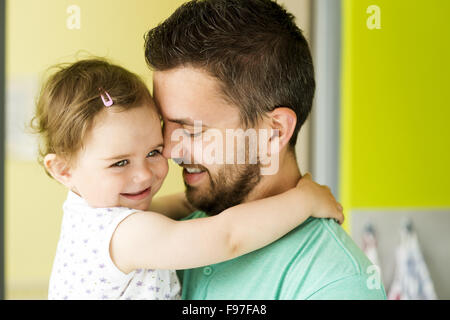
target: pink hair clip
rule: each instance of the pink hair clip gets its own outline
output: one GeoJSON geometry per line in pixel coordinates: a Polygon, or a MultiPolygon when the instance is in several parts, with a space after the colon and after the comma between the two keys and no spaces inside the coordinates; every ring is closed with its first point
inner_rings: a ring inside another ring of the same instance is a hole
{"type": "MultiPolygon", "coordinates": [[[[101,99],[102,99],[103,103],[105,106],[105,107],[109,107],[113,105],[113,101],[111,97],[106,90],[103,90],[106,95],[108,98],[108,100],[107,101],[102,92],[100,95],[101,99]]],[[[103,91],[101,90],[103,89],[99,88],[100,91],[103,91]]]]}

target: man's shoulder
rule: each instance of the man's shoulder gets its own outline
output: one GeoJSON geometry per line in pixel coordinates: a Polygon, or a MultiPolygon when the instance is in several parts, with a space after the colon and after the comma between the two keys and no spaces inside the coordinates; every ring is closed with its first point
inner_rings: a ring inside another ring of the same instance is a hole
{"type": "MultiPolygon", "coordinates": [[[[229,261],[215,265],[223,274],[232,275],[231,281],[247,281],[254,278],[259,288],[264,291],[259,277],[264,277],[264,282],[268,287],[264,292],[271,292],[270,299],[319,299],[323,298],[334,299],[356,299],[355,295],[362,299],[385,298],[384,287],[371,292],[367,286],[367,282],[373,271],[371,262],[342,227],[332,219],[326,219],[308,218],[305,222],[278,240],[258,250],[229,261]],[[272,292],[270,288],[277,288],[272,292]]],[[[185,219],[205,218],[206,214],[197,210],[185,219]]],[[[253,288],[251,284],[247,283],[248,288],[253,288]]]]}
{"type": "MultiPolygon", "coordinates": [[[[286,277],[295,272],[296,277],[304,272],[311,272],[319,274],[328,274],[338,276],[360,275],[372,264],[361,250],[342,227],[332,219],[320,219],[310,217],[302,224],[278,240],[268,245],[245,256],[247,263],[250,260],[269,260],[276,261],[277,267],[286,269],[286,277]]],[[[207,216],[203,211],[196,211],[184,219],[192,219],[201,218],[207,216]]],[[[242,259],[235,259],[236,263],[242,259]]]]}
{"type": "Polygon", "coordinates": [[[367,284],[373,280],[380,279],[380,275],[375,275],[373,265],[364,253],[356,244],[344,229],[332,219],[322,219],[310,218],[303,224],[293,231],[291,241],[299,241],[300,245],[291,262],[283,283],[282,295],[289,299],[300,296],[305,299],[309,298],[318,299],[325,297],[332,299],[356,299],[355,294],[363,299],[380,298],[385,298],[385,292],[380,280],[378,289],[372,290],[367,284]]]}
{"type": "Polygon", "coordinates": [[[181,220],[187,220],[199,218],[204,217],[208,216],[207,215],[205,212],[198,210],[199,211],[195,211],[191,213],[191,214],[181,220]]]}
{"type": "MultiPolygon", "coordinates": [[[[269,256],[276,255],[278,261],[283,260],[296,260],[289,263],[296,262],[293,266],[304,266],[306,262],[324,263],[326,265],[335,264],[340,266],[339,270],[346,274],[360,274],[364,268],[372,264],[365,255],[341,226],[332,219],[320,219],[310,217],[302,224],[278,240],[261,249],[257,250],[264,252],[264,256],[269,256]],[[313,261],[309,258],[314,256],[313,261]]],[[[196,211],[185,218],[186,220],[200,218],[208,216],[204,212],[200,211],[196,211]]],[[[256,257],[263,258],[259,253],[256,257]]]]}
{"type": "Polygon", "coordinates": [[[301,252],[304,255],[315,255],[320,263],[322,258],[327,261],[327,265],[333,264],[338,264],[342,266],[339,270],[344,273],[353,275],[361,273],[365,267],[371,265],[370,261],[345,230],[337,223],[332,219],[327,219],[309,218],[305,223],[294,230],[294,238],[299,237],[302,241],[303,246],[301,252]]]}

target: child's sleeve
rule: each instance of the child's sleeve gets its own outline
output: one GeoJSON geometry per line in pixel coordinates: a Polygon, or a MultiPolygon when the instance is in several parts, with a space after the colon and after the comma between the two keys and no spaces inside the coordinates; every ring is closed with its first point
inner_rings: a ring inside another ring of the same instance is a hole
{"type": "Polygon", "coordinates": [[[126,274],[119,270],[112,260],[110,253],[110,243],[113,235],[118,225],[125,219],[131,215],[139,211],[139,210],[121,207],[116,208],[104,208],[104,214],[110,217],[107,219],[102,219],[104,223],[97,227],[103,232],[99,232],[99,236],[101,236],[100,243],[101,243],[100,248],[101,261],[103,261],[103,266],[105,270],[112,279],[118,279],[129,278],[132,276],[133,272],[126,274]]]}

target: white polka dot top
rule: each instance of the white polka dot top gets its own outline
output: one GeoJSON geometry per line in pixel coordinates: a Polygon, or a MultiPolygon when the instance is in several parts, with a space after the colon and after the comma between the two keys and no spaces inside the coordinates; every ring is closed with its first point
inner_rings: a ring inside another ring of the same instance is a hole
{"type": "Polygon", "coordinates": [[[73,299],[83,300],[116,299],[147,299],[158,300],[180,299],[180,284],[174,270],[163,270],[141,269],[125,274],[116,267],[110,258],[109,249],[110,240],[118,224],[128,216],[138,210],[121,207],[109,208],[95,208],[89,207],[86,201],[74,193],[70,191],[63,206],[64,214],[62,222],[60,238],[58,243],[50,280],[48,298],[52,300],[73,299]]]}

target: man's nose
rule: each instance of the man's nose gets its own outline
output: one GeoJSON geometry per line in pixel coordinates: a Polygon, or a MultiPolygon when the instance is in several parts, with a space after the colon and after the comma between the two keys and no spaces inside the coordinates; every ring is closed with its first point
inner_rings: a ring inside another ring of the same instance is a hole
{"type": "Polygon", "coordinates": [[[175,162],[175,159],[183,157],[182,156],[182,152],[175,152],[178,154],[174,154],[174,151],[176,151],[174,147],[174,143],[170,142],[170,139],[165,139],[164,146],[162,154],[166,159],[173,159],[175,162]]]}
{"type": "Polygon", "coordinates": [[[162,154],[167,159],[171,159],[177,163],[181,162],[183,158],[183,151],[184,149],[181,142],[180,141],[173,138],[174,129],[170,128],[170,126],[166,126],[164,132],[164,146],[162,154]]]}

